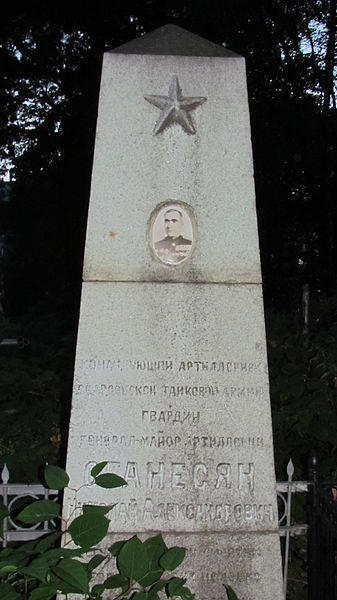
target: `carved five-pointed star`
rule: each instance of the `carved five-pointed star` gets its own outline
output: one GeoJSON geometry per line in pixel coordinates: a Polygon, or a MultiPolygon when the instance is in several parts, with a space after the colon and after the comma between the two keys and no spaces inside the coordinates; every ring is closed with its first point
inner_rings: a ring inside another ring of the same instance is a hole
{"type": "Polygon", "coordinates": [[[204,97],[183,97],[177,76],[174,74],[169,87],[168,96],[148,95],[143,98],[161,110],[159,118],[155,125],[153,132],[155,134],[162,132],[165,128],[174,123],[178,123],[188,134],[195,134],[196,132],[192,119],[189,112],[205,102],[208,99],[204,97]]]}

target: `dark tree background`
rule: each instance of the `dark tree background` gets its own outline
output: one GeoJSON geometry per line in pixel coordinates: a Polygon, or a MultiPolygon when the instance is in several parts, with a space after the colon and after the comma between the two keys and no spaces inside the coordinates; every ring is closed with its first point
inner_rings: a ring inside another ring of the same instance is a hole
{"type": "Polygon", "coordinates": [[[1,259],[4,293],[4,314],[0,322],[0,338],[22,334],[30,339],[28,350],[0,357],[3,372],[0,382],[3,410],[0,453],[22,477],[42,460],[59,460],[65,442],[79,301],[82,262],[102,56],[103,52],[167,23],[177,24],[246,57],[251,118],[257,203],[268,332],[277,462],[280,469],[292,452],[300,460],[314,443],[328,460],[327,472],[334,473],[337,463],[334,435],[337,425],[336,396],[336,290],[337,239],[336,172],[337,115],[335,98],[336,30],[336,0],[184,0],[117,0],[113,3],[99,0],[86,6],[60,1],[50,4],[32,1],[21,7],[14,1],[2,7],[0,30],[1,87],[0,92],[0,148],[3,172],[11,165],[10,201],[0,201],[0,235],[4,235],[6,251],[1,259]],[[303,284],[309,284],[311,296],[309,328],[303,335],[301,297],[303,284]],[[23,450],[25,459],[17,461],[17,454],[23,450]]]}

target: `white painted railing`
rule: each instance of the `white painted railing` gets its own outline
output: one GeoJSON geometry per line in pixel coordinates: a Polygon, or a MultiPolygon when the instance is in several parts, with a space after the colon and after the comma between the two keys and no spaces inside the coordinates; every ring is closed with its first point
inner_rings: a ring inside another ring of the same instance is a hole
{"type": "Polygon", "coordinates": [[[306,535],[308,527],[308,524],[296,524],[292,525],[291,521],[292,511],[292,495],[295,493],[303,493],[308,492],[309,486],[309,481],[293,481],[294,467],[290,458],[287,467],[288,480],[284,482],[277,482],[276,486],[279,505],[279,533],[281,537],[285,537],[284,561],[283,574],[283,588],[284,598],[286,599],[288,575],[289,554],[290,544],[290,537],[298,535],[306,535]]]}
{"type": "MultiPolygon", "coordinates": [[[[15,510],[16,505],[20,505],[23,501],[47,499],[57,500],[60,491],[47,489],[41,484],[32,484],[8,483],[9,479],[9,471],[5,464],[1,474],[0,494],[4,505],[9,511],[15,510]]],[[[4,518],[3,527],[2,547],[6,547],[9,542],[27,541],[36,539],[42,536],[55,531],[57,525],[52,521],[47,521],[31,526],[23,526],[16,522],[14,518],[10,516],[4,518]]]]}

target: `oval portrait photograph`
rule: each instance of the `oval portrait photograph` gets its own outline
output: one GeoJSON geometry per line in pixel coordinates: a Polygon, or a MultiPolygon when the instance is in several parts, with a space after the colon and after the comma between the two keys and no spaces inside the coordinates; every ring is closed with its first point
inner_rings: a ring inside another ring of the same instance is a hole
{"type": "Polygon", "coordinates": [[[151,248],[156,257],[164,263],[170,265],[178,264],[190,257],[195,245],[195,220],[192,207],[182,202],[176,202],[169,200],[164,203],[160,204],[152,213],[150,221],[150,230],[149,232],[151,248]]]}

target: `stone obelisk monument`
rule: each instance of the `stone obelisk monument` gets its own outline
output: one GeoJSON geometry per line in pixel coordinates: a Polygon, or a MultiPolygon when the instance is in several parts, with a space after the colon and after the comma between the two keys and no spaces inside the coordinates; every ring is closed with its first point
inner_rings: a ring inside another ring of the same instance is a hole
{"type": "MultiPolygon", "coordinates": [[[[167,544],[184,546],[189,550],[181,570],[198,599],[225,598],[224,582],[233,586],[241,600],[282,600],[280,556],[264,322],[245,67],[244,58],[174,26],[166,26],[104,55],[88,224],[67,465],[75,488],[86,482],[94,463],[108,460],[108,470],[123,475],[129,486],[115,490],[82,488],[80,499],[116,505],[111,512],[111,536],[161,531],[167,544]]],[[[65,511],[70,512],[70,499],[65,497],[65,511]]]]}

